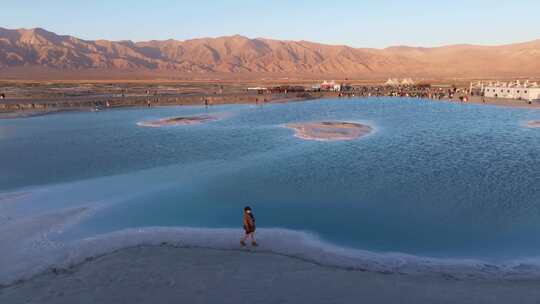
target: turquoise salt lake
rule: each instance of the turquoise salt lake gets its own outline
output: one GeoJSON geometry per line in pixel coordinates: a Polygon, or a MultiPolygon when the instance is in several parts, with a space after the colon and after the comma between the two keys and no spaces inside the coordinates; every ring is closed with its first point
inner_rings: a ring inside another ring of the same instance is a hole
{"type": "Polygon", "coordinates": [[[540,110],[535,110],[393,98],[338,99],[258,106],[250,105],[229,105],[210,107],[187,107],[137,108],[96,112],[66,113],[23,119],[0,120],[0,230],[11,221],[81,206],[93,209],[92,213],[51,236],[53,241],[68,241],[137,227],[178,227],[237,228],[240,236],[242,208],[247,205],[253,207],[259,228],[282,228],[312,233],[329,244],[377,252],[395,252],[438,258],[479,258],[497,261],[517,258],[540,257],[540,129],[527,128],[526,121],[540,119],[540,110]],[[367,124],[375,129],[370,135],[355,140],[330,142],[308,141],[295,137],[293,130],[283,127],[287,122],[346,121],[367,124]],[[138,126],[139,121],[202,114],[218,115],[219,120],[197,125],[150,128],[138,126]]]}

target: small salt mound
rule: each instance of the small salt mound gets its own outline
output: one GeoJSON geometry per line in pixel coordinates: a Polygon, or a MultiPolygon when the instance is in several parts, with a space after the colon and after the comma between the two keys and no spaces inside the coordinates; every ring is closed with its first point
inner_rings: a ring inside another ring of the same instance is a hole
{"type": "Polygon", "coordinates": [[[537,121],[529,121],[527,124],[528,127],[533,128],[540,128],[540,120],[535,120],[537,121]]]}
{"type": "Polygon", "coordinates": [[[372,129],[370,126],[356,123],[342,122],[310,122],[306,123],[299,123],[287,124],[286,127],[296,130],[295,136],[307,140],[329,141],[348,140],[356,139],[371,133],[372,129]]]}
{"type": "Polygon", "coordinates": [[[188,125],[199,124],[216,120],[218,119],[216,117],[205,115],[200,116],[180,117],[165,118],[159,120],[151,121],[145,121],[137,123],[139,126],[148,127],[158,127],[171,126],[188,125]]]}

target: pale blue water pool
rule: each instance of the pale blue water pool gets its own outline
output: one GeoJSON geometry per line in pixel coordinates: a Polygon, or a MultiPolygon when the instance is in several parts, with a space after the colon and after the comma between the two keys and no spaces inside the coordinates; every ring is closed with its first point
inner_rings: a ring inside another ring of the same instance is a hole
{"type": "Polygon", "coordinates": [[[78,205],[99,207],[94,214],[66,231],[64,237],[75,238],[135,227],[162,226],[218,227],[241,228],[241,210],[246,204],[253,207],[259,227],[276,227],[313,232],[325,240],[338,245],[375,251],[389,251],[439,257],[469,257],[506,258],[540,256],[540,129],[525,128],[524,122],[540,118],[540,111],[536,110],[434,102],[412,99],[374,99],[327,100],[259,106],[235,105],[211,107],[178,107],[114,110],[95,113],[68,113],[32,118],[0,121],[0,193],[27,193],[4,209],[10,216],[36,214],[78,205]],[[345,120],[370,124],[375,130],[371,135],[357,140],[337,142],[306,141],[295,137],[293,131],[282,126],[286,123],[319,120],[345,120]],[[175,116],[217,113],[223,116],[221,120],[199,125],[158,128],[146,128],[136,125],[139,121],[175,116]]]}

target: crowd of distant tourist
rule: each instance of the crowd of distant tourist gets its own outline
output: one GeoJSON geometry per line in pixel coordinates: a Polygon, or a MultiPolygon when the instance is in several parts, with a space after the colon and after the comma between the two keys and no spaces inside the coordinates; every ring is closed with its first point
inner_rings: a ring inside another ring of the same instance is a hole
{"type": "Polygon", "coordinates": [[[340,97],[405,97],[418,98],[459,100],[465,102],[474,94],[466,88],[459,88],[455,86],[445,87],[437,87],[429,85],[402,85],[392,86],[384,85],[362,86],[342,85],[338,85],[339,89],[306,88],[301,86],[278,86],[270,88],[255,88],[250,91],[260,95],[282,93],[319,93],[334,94],[340,97]]]}
{"type": "Polygon", "coordinates": [[[407,97],[418,98],[441,99],[452,99],[457,98],[465,102],[469,93],[467,89],[463,89],[455,87],[446,88],[438,87],[433,87],[426,85],[408,85],[406,86],[370,86],[354,87],[349,90],[339,92],[341,96],[379,97],[385,96],[392,97],[407,97]]]}

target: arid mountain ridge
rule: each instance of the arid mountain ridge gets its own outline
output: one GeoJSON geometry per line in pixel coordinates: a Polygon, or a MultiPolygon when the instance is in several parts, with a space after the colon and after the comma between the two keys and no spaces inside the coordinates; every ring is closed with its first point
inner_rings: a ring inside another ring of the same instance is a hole
{"type": "Polygon", "coordinates": [[[430,48],[401,46],[382,49],[356,48],[340,45],[328,45],[304,41],[284,41],[260,38],[252,39],[241,36],[195,39],[182,41],[174,40],[140,42],[99,40],[91,41],[65,35],[58,35],[43,29],[0,29],[0,77],[21,71],[30,71],[34,68],[54,70],[56,74],[64,72],[76,73],[88,71],[137,73],[194,74],[239,74],[243,73],[283,75],[319,75],[372,78],[395,77],[405,76],[410,77],[540,77],[540,40],[523,43],[495,46],[457,45],[430,48]]]}

